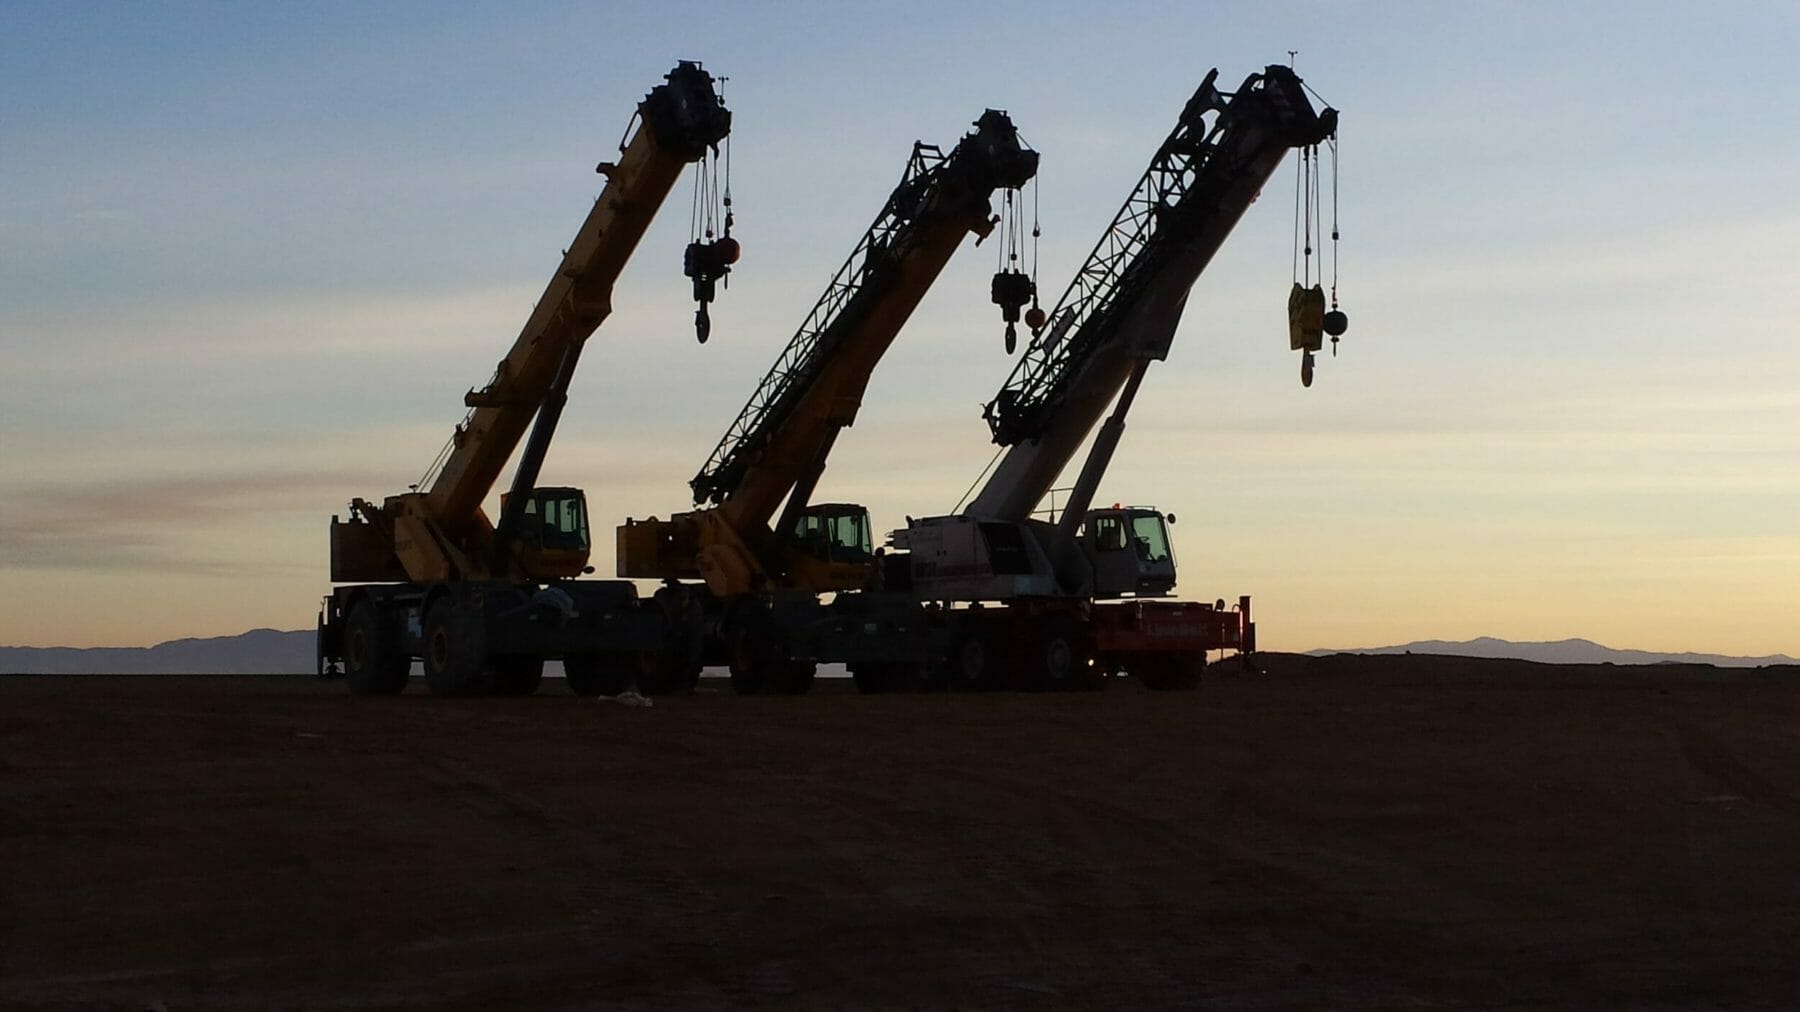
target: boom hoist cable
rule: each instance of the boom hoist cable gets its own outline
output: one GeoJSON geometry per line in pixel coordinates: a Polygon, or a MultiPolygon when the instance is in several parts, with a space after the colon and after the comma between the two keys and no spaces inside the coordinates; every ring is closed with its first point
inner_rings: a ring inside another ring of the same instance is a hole
{"type": "MultiPolygon", "coordinates": [[[[723,151],[716,145],[696,163],[689,243],[684,251],[683,274],[693,282],[693,295],[696,302],[695,326],[698,342],[704,344],[710,335],[711,323],[708,306],[716,296],[717,282],[724,279],[727,287],[731,267],[740,257],[741,247],[731,233],[735,222],[730,185],[730,137],[723,140],[723,151]]],[[[721,102],[726,78],[719,77],[721,102]]]]}

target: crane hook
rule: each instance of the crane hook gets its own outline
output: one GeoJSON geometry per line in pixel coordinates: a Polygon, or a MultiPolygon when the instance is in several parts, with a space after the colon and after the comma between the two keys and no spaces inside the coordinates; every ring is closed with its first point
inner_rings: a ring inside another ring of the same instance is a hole
{"type": "Polygon", "coordinates": [[[707,306],[716,296],[716,281],[728,277],[732,266],[740,256],[741,248],[737,241],[728,235],[717,240],[695,241],[689,244],[684,254],[684,275],[692,279],[694,300],[698,303],[695,321],[697,338],[704,345],[710,333],[710,319],[707,306]]]}
{"type": "Polygon", "coordinates": [[[991,285],[991,301],[1001,307],[1003,320],[1006,324],[1005,345],[1007,353],[1011,354],[1016,349],[1017,337],[1016,324],[1021,318],[1021,312],[1025,306],[1035,300],[1036,286],[1030,276],[1019,270],[1003,270],[994,274],[991,285]]]}

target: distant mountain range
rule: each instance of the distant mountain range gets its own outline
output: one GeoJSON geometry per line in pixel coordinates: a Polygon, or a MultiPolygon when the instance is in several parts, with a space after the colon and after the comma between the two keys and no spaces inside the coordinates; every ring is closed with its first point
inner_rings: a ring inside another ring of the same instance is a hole
{"type": "Polygon", "coordinates": [[[0,646],[0,674],[312,674],[316,670],[314,630],[286,631],[258,629],[234,636],[172,640],[149,647],[115,647],[93,648],[0,646]]]}
{"type": "MultiPolygon", "coordinates": [[[[257,629],[235,636],[175,640],[144,648],[0,647],[0,674],[311,674],[315,671],[314,630],[257,629]]],[[[1314,657],[1340,653],[1373,654],[1433,654],[1488,658],[1507,658],[1557,664],[1591,664],[1608,663],[1632,665],[1676,663],[1737,667],[1798,664],[1795,658],[1782,654],[1754,657],[1693,653],[1665,653],[1610,648],[1582,638],[1548,642],[1517,642],[1485,637],[1466,641],[1429,640],[1384,647],[1309,651],[1314,657]]]]}
{"type": "Polygon", "coordinates": [[[1580,638],[1543,642],[1515,642],[1488,637],[1463,641],[1424,640],[1395,646],[1338,650],[1313,650],[1309,655],[1322,656],[1338,653],[1371,654],[1430,654],[1503,659],[1515,659],[1554,664],[1612,664],[1639,665],[1680,663],[1710,665],[1722,667],[1751,667],[1798,664],[1795,658],[1780,654],[1752,657],[1687,652],[1671,653],[1612,648],[1580,638]]]}

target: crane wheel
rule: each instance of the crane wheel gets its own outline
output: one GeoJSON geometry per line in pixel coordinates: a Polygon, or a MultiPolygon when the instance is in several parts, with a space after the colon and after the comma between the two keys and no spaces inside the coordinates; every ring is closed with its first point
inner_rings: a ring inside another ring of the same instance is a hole
{"type": "Polygon", "coordinates": [[[727,614],[727,637],[731,686],[738,695],[749,695],[782,692],[783,669],[788,660],[773,619],[764,607],[744,601],[727,614]]]}
{"type": "Polygon", "coordinates": [[[635,666],[619,655],[590,653],[570,655],[563,661],[567,686],[573,695],[584,697],[615,696],[630,689],[636,675],[635,666]]]}
{"type": "Polygon", "coordinates": [[[731,638],[729,663],[731,684],[735,693],[742,695],[762,694],[768,686],[774,669],[782,660],[778,646],[771,639],[752,630],[741,630],[731,638]]]}
{"type": "Polygon", "coordinates": [[[352,607],[346,622],[343,653],[345,675],[350,692],[359,695],[380,695],[401,693],[406,687],[412,660],[399,649],[397,631],[382,621],[383,616],[375,602],[365,598],[352,607]]]}
{"type": "Polygon", "coordinates": [[[951,687],[962,691],[984,691],[995,687],[997,681],[999,654],[995,640],[991,636],[971,630],[962,636],[955,647],[947,665],[951,687]]]}
{"type": "Polygon", "coordinates": [[[492,664],[492,674],[495,694],[503,696],[524,697],[534,695],[540,686],[545,661],[540,657],[524,655],[503,655],[495,658],[492,664]]]}
{"type": "Polygon", "coordinates": [[[675,583],[658,589],[649,605],[661,614],[666,624],[658,649],[641,654],[638,681],[639,691],[646,695],[689,695],[694,692],[702,671],[702,647],[705,634],[704,612],[700,604],[687,588],[675,583]]]}
{"type": "Polygon", "coordinates": [[[1050,618],[1040,628],[1033,655],[1037,662],[1029,688],[1056,691],[1090,690],[1104,687],[1104,681],[1093,665],[1092,650],[1087,636],[1079,623],[1068,618],[1050,618]]]}
{"type": "Polygon", "coordinates": [[[427,684],[433,695],[455,697],[487,694],[492,689],[494,680],[488,666],[485,645],[485,617],[479,606],[461,597],[447,596],[431,605],[427,612],[424,627],[424,667],[427,684]]]}

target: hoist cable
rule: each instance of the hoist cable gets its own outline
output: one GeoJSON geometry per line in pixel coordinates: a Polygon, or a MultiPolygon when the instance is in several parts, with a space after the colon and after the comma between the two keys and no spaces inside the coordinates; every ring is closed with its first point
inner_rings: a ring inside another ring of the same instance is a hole
{"type": "Polygon", "coordinates": [[[1333,310],[1337,308],[1337,297],[1340,233],[1338,219],[1339,189],[1337,138],[1335,134],[1326,140],[1331,154],[1332,198],[1332,227],[1331,231],[1332,251],[1331,302],[1333,310]]]}
{"type": "MultiPolygon", "coordinates": [[[[731,234],[731,134],[728,130],[725,134],[725,234],[731,234]]],[[[718,104],[725,104],[725,82],[730,77],[719,77],[718,82],[718,104]]],[[[725,285],[731,285],[731,276],[725,276],[725,285]]]]}
{"type": "Polygon", "coordinates": [[[1032,266],[1032,276],[1035,283],[1037,277],[1039,260],[1039,241],[1041,234],[1041,221],[1039,211],[1039,183],[1035,173],[1030,183],[1033,190],[1033,209],[1032,248],[1031,262],[1032,266]]]}
{"type": "Polygon", "coordinates": [[[700,235],[701,199],[701,183],[700,165],[696,163],[690,214],[690,242],[697,241],[700,235]]]}
{"type": "Polygon", "coordinates": [[[1301,152],[1301,173],[1302,207],[1301,226],[1303,247],[1301,253],[1301,279],[1304,286],[1310,287],[1312,283],[1311,275],[1314,232],[1314,207],[1315,175],[1309,149],[1302,147],[1301,152]]]}
{"type": "Polygon", "coordinates": [[[1323,205],[1321,197],[1322,174],[1320,170],[1317,145],[1311,149],[1311,160],[1313,169],[1311,177],[1312,189],[1310,202],[1312,210],[1312,235],[1309,245],[1317,255],[1320,272],[1319,282],[1324,281],[1324,251],[1322,247],[1323,215],[1323,205]]]}
{"type": "Polygon", "coordinates": [[[1294,206],[1294,234],[1292,274],[1292,281],[1298,285],[1300,278],[1300,254],[1301,242],[1300,237],[1302,204],[1301,199],[1304,172],[1302,159],[1296,161],[1296,184],[1294,206]]]}
{"type": "Polygon", "coordinates": [[[1011,231],[1011,241],[1009,258],[1016,267],[1019,263],[1022,239],[1023,216],[1022,203],[1022,188],[1008,191],[1007,202],[1013,213],[1013,219],[1011,231]]]}

